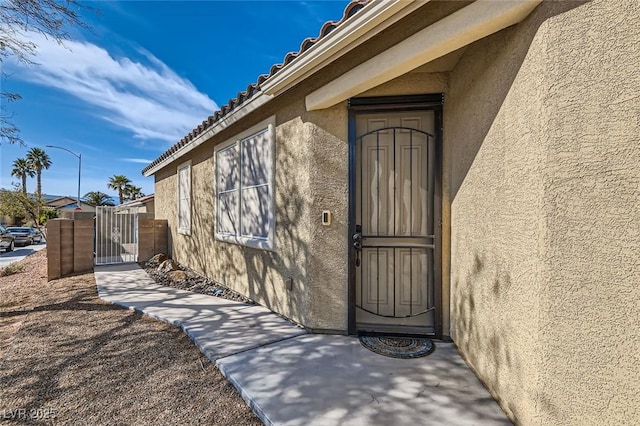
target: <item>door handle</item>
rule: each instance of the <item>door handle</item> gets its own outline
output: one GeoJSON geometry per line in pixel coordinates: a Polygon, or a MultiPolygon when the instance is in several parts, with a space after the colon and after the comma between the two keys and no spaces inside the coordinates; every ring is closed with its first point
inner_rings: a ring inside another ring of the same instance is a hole
{"type": "Polygon", "coordinates": [[[353,247],[357,250],[361,250],[362,246],[362,229],[361,225],[356,225],[355,233],[352,235],[353,247]]]}
{"type": "Polygon", "coordinates": [[[357,268],[358,267],[360,266],[360,252],[362,249],[362,229],[361,225],[356,225],[356,231],[352,236],[352,245],[355,250],[356,258],[355,263],[357,268]]]}
{"type": "Polygon", "coordinates": [[[352,238],[353,238],[353,247],[357,250],[361,250],[362,246],[362,234],[360,233],[355,233],[352,238]]]}

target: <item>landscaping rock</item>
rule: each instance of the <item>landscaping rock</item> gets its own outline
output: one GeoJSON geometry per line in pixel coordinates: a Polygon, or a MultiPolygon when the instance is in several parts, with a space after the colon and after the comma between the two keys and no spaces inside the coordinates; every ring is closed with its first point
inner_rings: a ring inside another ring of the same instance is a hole
{"type": "Polygon", "coordinates": [[[252,304],[256,303],[250,299],[186,267],[171,259],[167,259],[158,266],[151,261],[143,262],[139,264],[156,283],[162,285],[208,295],[213,295],[222,298],[252,304]]]}
{"type": "Polygon", "coordinates": [[[171,259],[168,259],[164,261],[158,266],[158,272],[163,273],[167,273],[171,271],[175,271],[180,269],[179,264],[175,261],[171,259]]]}
{"type": "Polygon", "coordinates": [[[155,255],[150,259],[149,259],[147,263],[151,266],[155,266],[159,265],[170,258],[165,253],[160,253],[155,255]]]}
{"type": "Polygon", "coordinates": [[[180,270],[175,270],[167,273],[167,277],[172,281],[176,282],[183,281],[187,279],[187,275],[184,271],[180,270]]]}

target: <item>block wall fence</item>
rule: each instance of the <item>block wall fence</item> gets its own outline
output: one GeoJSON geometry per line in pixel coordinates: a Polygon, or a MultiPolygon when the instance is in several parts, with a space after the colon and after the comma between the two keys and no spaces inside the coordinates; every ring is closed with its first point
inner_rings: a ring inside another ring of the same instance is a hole
{"type": "MultiPolygon", "coordinates": [[[[94,225],[93,214],[86,213],[87,217],[75,214],[73,219],[68,218],[52,219],[47,222],[46,228],[47,250],[47,271],[49,281],[73,274],[92,271],[94,264],[94,225]]],[[[167,220],[143,219],[138,220],[138,261],[146,261],[158,253],[167,253],[168,229],[167,220]]]]}

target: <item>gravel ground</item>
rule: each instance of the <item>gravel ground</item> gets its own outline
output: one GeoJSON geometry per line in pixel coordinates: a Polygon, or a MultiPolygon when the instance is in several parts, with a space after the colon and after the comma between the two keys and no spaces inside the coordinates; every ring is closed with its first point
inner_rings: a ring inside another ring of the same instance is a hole
{"type": "Polygon", "coordinates": [[[180,264],[176,261],[172,260],[179,270],[185,272],[186,279],[180,280],[173,280],[167,274],[158,269],[159,264],[152,259],[151,261],[138,263],[147,273],[152,278],[159,284],[203,294],[216,296],[230,300],[243,302],[245,303],[254,304],[255,302],[248,298],[180,264]]]}
{"type": "Polygon", "coordinates": [[[44,250],[25,259],[23,272],[0,279],[0,422],[17,423],[32,421],[47,424],[68,424],[87,425],[104,424],[169,425],[176,424],[255,425],[261,424],[233,388],[178,328],[102,302],[97,296],[93,273],[79,275],[46,282],[46,254],[44,250]]]}

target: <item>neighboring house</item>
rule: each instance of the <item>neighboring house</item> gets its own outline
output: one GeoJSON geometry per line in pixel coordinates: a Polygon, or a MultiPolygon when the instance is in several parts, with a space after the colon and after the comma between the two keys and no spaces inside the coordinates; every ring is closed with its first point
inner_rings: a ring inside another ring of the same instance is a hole
{"type": "Polygon", "coordinates": [[[637,0],[549,1],[477,1],[356,1],[349,4],[341,22],[324,24],[319,37],[303,41],[300,51],[291,54],[143,170],[145,176],[155,176],[156,218],[168,220],[172,257],[312,330],[339,333],[386,331],[449,337],[511,418],[521,424],[631,424],[640,422],[640,153],[640,11],[637,0]]]}
{"type": "MultiPolygon", "coordinates": [[[[56,210],[60,214],[63,212],[72,212],[76,210],[77,206],[77,199],[72,197],[65,196],[45,201],[45,207],[50,208],[56,210]]],[[[80,205],[83,212],[95,212],[95,206],[92,205],[80,200],[80,205]]]]}
{"type": "Polygon", "coordinates": [[[16,225],[18,221],[17,221],[15,217],[3,215],[1,216],[0,217],[0,225],[7,226],[11,226],[16,225]]]}
{"type": "MultiPolygon", "coordinates": [[[[57,210],[59,215],[63,211],[75,210],[76,204],[76,199],[71,197],[63,197],[56,195],[42,194],[42,200],[43,200],[45,209],[50,209],[57,210]]],[[[24,220],[25,224],[27,220],[21,217],[1,216],[0,219],[0,224],[7,226],[21,226],[24,220]]],[[[29,196],[35,197],[34,193],[29,196]]]]}
{"type": "Polygon", "coordinates": [[[144,196],[135,200],[124,202],[117,207],[137,207],[137,213],[148,213],[153,214],[155,210],[154,207],[155,202],[154,199],[154,194],[144,196]]]}

